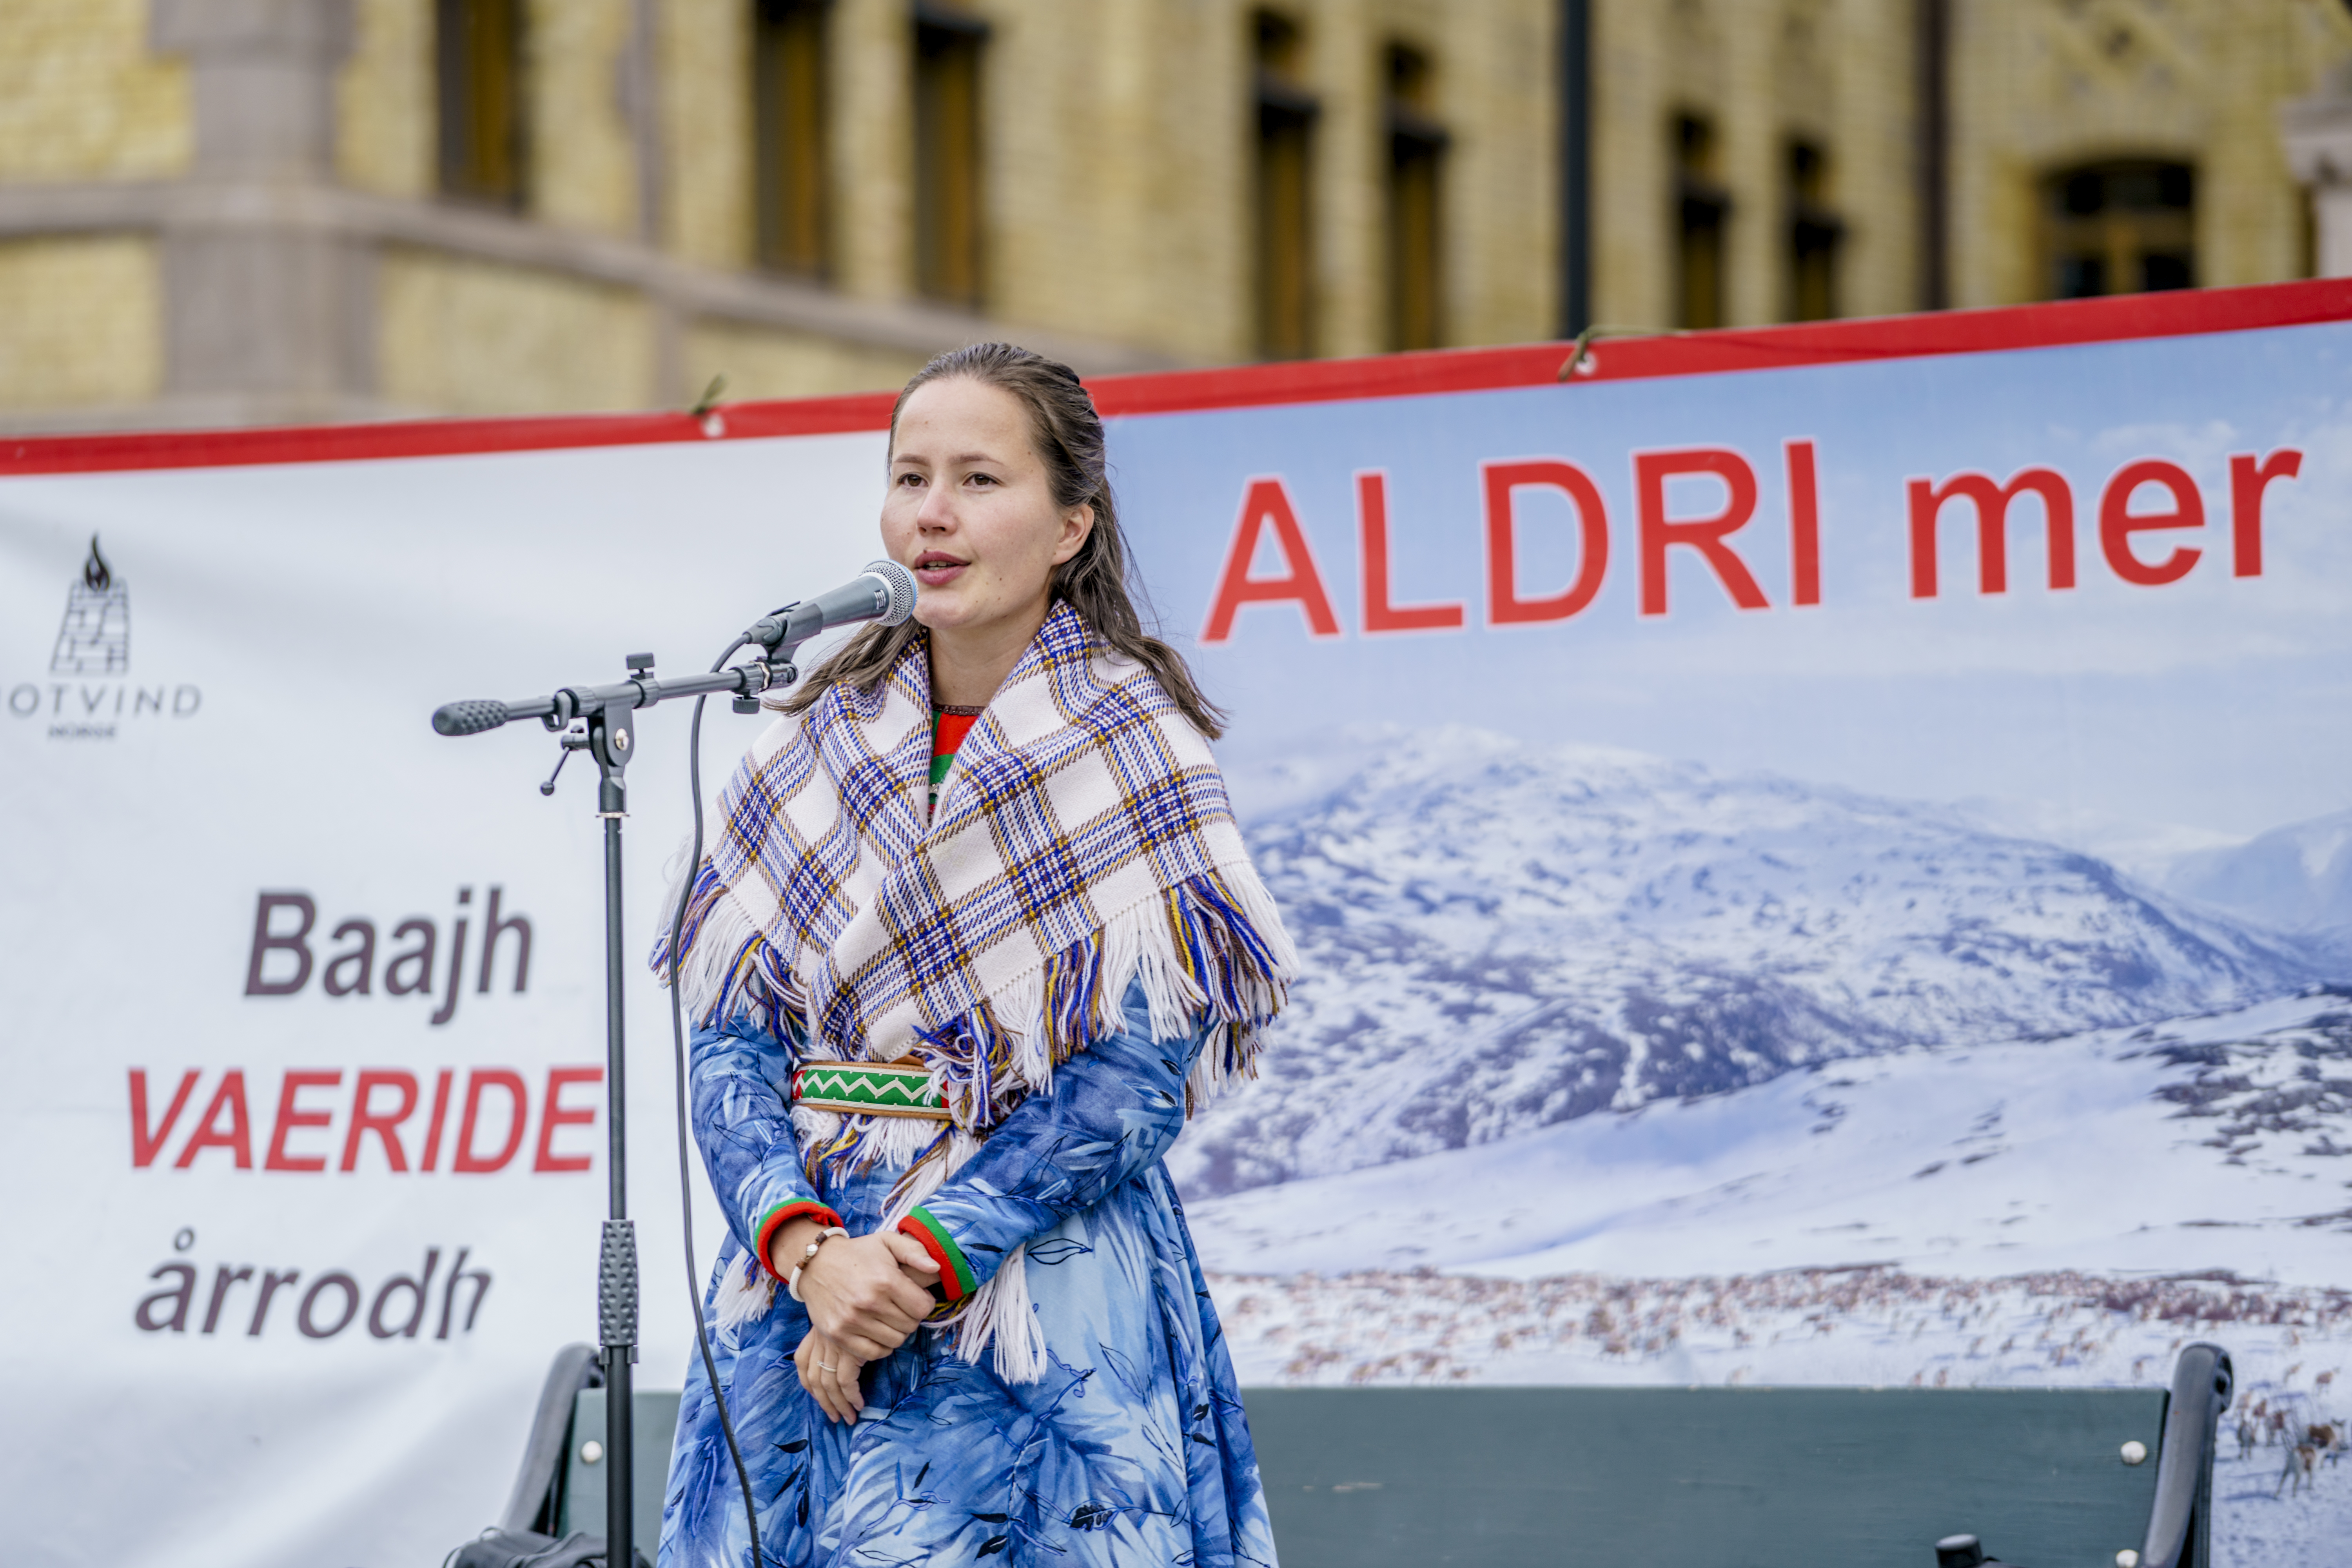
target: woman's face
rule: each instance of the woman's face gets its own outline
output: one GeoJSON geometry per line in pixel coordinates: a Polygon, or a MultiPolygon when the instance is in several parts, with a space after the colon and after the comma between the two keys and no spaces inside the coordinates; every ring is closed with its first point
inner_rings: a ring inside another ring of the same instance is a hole
{"type": "Polygon", "coordinates": [[[882,520],[883,541],[890,557],[912,571],[920,586],[914,617],[933,631],[979,633],[1001,626],[1027,635],[1043,616],[1053,568],[1075,556],[1093,526],[1091,506],[1061,507],[1054,500],[1045,462],[1035,449],[1027,408],[1013,393],[960,375],[927,382],[908,397],[899,415],[882,520]]]}

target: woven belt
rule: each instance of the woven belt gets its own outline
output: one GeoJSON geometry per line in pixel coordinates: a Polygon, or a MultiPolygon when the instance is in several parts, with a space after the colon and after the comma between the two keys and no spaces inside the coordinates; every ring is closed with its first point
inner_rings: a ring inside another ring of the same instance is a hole
{"type": "Polygon", "coordinates": [[[943,1094],[927,1091],[929,1069],[910,1058],[887,1063],[817,1060],[802,1064],[793,1071],[793,1105],[843,1113],[916,1118],[945,1121],[950,1118],[943,1094]]]}

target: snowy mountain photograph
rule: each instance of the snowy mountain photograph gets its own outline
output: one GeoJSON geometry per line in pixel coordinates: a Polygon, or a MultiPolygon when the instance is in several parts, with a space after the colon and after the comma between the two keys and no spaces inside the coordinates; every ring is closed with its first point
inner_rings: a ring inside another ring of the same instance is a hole
{"type": "Polygon", "coordinates": [[[2326,977],[2315,952],[2292,939],[2137,885],[2088,855],[1975,829],[1947,810],[1771,778],[1721,779],[1700,766],[1591,748],[1538,748],[1480,731],[1451,729],[1399,738],[1322,797],[1252,824],[1251,847],[1301,946],[1307,977],[1280,1030],[1283,1072],[1227,1099],[1196,1126],[1179,1151],[1188,1191],[1206,1196],[1480,1143],[1590,1115],[1759,1085],[1790,1069],[1895,1049],[2060,1035],[2242,1006],[2326,977]],[[1301,1073],[1319,1086],[1306,1100],[1288,1090],[1301,1073]]]}
{"type": "MultiPolygon", "coordinates": [[[[1247,1382],[1706,1382],[1955,1386],[2166,1382],[2180,1344],[2209,1337],[2231,1350],[2249,1408],[2329,1419],[2352,1337],[2352,976],[2326,915],[2339,829],[2318,824],[2184,855],[2160,887],[2084,851],[1994,828],[1976,811],[1594,747],[1536,744],[1464,727],[1372,731],[1237,785],[1270,807],[1249,820],[1251,847],[1301,946],[1304,975],[1260,1077],[1203,1111],[1171,1157],[1247,1382]]],[[[2225,1563],[2250,1563],[2352,1523],[2336,1500],[2273,1499],[2263,1455],[2231,1449],[2219,1515],[2225,1563]]]]}
{"type": "MultiPolygon", "coordinates": [[[[2242,1413],[2331,1418],[2352,1350],[2352,419],[2342,393],[2352,329],[2217,333],[2196,347],[2112,344],[1346,402],[1118,420],[1114,449],[1140,568],[1230,727],[1218,750],[1251,848],[1301,949],[1302,975],[1255,1079],[1204,1108],[1170,1155],[1246,1381],[2166,1385],[2180,1345],[2210,1339],[2234,1356],[2242,1413]],[[2073,509],[1916,510],[1922,489],[2058,475],[2073,509]],[[1570,468],[1590,487],[1496,489],[1496,475],[1570,468]],[[2297,470],[2255,496],[2236,478],[2291,449],[2297,470]],[[2202,507],[2136,537],[2192,490],[2202,507]],[[2122,482],[2172,463],[2178,488],[2122,482]],[[1251,507],[1279,485],[1281,527],[1251,507]]],[[[2352,1471],[2273,1500],[2283,1461],[2269,1431],[2217,1471],[2219,1561],[2229,1568],[2337,1560],[2352,1532],[2352,1471]]]]}

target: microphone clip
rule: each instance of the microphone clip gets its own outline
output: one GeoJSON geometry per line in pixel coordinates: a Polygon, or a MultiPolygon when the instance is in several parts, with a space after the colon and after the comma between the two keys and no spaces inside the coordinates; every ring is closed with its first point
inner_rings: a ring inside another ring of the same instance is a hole
{"type": "Polygon", "coordinates": [[[778,659],[772,653],[769,660],[756,660],[741,668],[755,674],[759,683],[737,693],[730,700],[731,710],[740,715],[756,715],[761,710],[761,693],[769,689],[789,685],[799,678],[799,670],[788,658],[778,659]]]}
{"type": "Polygon", "coordinates": [[[756,621],[741,634],[745,644],[758,646],[772,658],[788,637],[790,612],[798,607],[800,601],[794,601],[770,612],[756,621]]]}

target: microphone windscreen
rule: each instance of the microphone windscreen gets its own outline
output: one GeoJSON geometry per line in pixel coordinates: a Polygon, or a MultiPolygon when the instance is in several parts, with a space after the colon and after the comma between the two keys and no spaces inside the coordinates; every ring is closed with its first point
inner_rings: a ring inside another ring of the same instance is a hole
{"type": "Polygon", "coordinates": [[[895,561],[885,559],[869,563],[864,572],[881,579],[887,584],[888,605],[878,619],[884,626],[895,626],[905,622],[911,615],[917,596],[917,584],[910,572],[895,561]]]}

